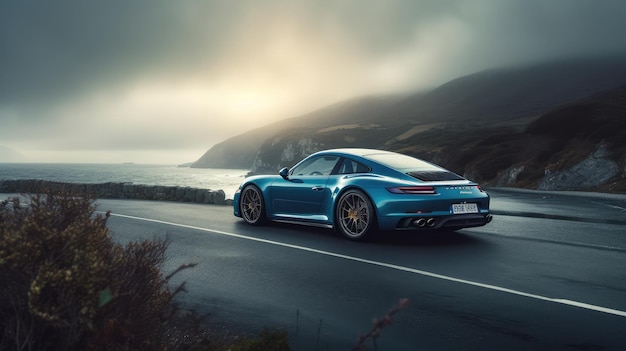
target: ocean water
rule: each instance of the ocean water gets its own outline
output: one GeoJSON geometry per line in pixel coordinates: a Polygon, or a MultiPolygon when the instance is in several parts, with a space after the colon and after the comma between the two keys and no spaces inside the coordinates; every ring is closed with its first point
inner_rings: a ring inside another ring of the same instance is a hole
{"type": "Polygon", "coordinates": [[[181,186],[224,191],[227,199],[232,199],[235,192],[249,170],[237,169],[211,169],[180,167],[173,165],[114,164],[52,164],[18,163],[0,163],[0,179],[36,179],[72,183],[94,183],[119,182],[150,185],[181,186]]]}

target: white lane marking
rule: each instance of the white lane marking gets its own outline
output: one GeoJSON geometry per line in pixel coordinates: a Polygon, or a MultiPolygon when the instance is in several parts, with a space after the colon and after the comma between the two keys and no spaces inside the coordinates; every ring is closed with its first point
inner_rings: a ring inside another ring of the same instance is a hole
{"type": "Polygon", "coordinates": [[[516,295],[580,308],[619,316],[626,317],[626,311],[623,311],[566,299],[552,298],[511,289],[472,281],[439,274],[412,268],[403,266],[360,258],[307,247],[274,241],[265,239],[250,237],[244,235],[217,230],[182,224],[152,219],[120,214],[110,214],[114,216],[145,221],[174,226],[212,233],[280,246],[319,254],[373,265],[416,274],[487,289],[493,290],[516,295]]]}
{"type": "Polygon", "coordinates": [[[590,201],[591,203],[604,206],[611,208],[617,209],[622,211],[626,211],[626,208],[620,206],[607,204],[605,203],[590,201]]]}

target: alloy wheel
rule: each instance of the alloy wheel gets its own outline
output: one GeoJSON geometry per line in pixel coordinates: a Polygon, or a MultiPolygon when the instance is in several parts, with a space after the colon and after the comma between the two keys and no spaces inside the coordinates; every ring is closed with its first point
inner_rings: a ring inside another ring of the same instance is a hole
{"type": "Polygon", "coordinates": [[[264,204],[261,192],[257,187],[252,185],[247,185],[243,190],[241,195],[240,206],[240,211],[243,219],[246,222],[253,225],[257,225],[263,223],[264,219],[264,204]]]}
{"type": "Polygon", "coordinates": [[[367,236],[373,226],[374,218],[374,213],[371,203],[365,194],[356,190],[350,190],[340,197],[337,208],[337,213],[338,229],[343,235],[352,240],[362,240],[367,236]]]}

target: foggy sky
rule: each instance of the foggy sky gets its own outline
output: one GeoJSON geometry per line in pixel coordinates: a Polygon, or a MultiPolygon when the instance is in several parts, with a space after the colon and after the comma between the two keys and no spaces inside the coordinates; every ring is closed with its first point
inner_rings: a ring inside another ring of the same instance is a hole
{"type": "Polygon", "coordinates": [[[344,99],[367,94],[403,92],[430,88],[457,77],[489,68],[567,57],[626,52],[626,0],[267,0],[211,1],[191,0],[35,1],[0,0],[0,151],[10,148],[29,162],[98,162],[179,163],[197,160],[212,145],[240,133],[285,118],[296,116],[344,99]]]}

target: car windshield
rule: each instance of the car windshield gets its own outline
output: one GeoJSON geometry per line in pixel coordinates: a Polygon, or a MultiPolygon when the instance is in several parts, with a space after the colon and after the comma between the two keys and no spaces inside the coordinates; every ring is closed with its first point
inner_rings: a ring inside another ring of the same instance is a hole
{"type": "Polygon", "coordinates": [[[430,171],[438,171],[442,170],[441,168],[424,161],[408,156],[400,154],[386,153],[382,153],[378,154],[372,154],[365,156],[374,161],[395,169],[400,170],[430,171]]]}

